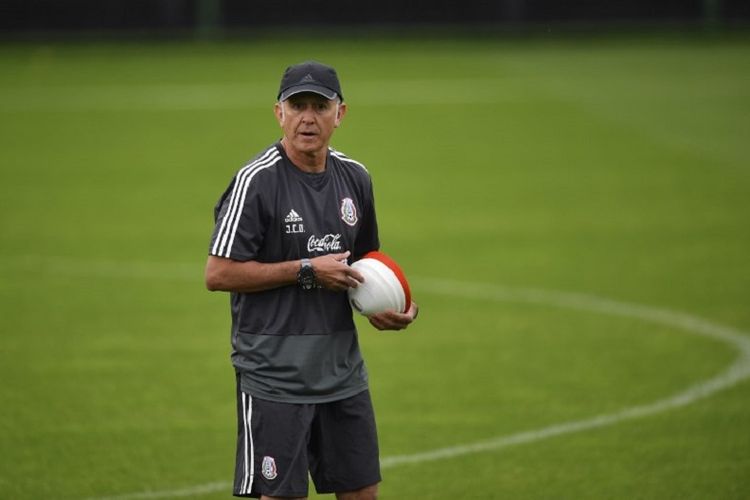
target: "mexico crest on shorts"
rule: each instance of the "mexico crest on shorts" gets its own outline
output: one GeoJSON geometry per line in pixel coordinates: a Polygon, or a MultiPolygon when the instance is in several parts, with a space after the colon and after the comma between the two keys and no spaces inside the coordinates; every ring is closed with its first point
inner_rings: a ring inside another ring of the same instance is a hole
{"type": "Polygon", "coordinates": [[[277,476],[277,470],[274,458],[269,456],[264,456],[262,462],[262,475],[268,480],[274,480],[277,476]]]}
{"type": "Polygon", "coordinates": [[[342,199],[340,208],[341,218],[344,222],[350,226],[355,226],[358,220],[356,207],[352,199],[347,197],[347,198],[342,199]]]}

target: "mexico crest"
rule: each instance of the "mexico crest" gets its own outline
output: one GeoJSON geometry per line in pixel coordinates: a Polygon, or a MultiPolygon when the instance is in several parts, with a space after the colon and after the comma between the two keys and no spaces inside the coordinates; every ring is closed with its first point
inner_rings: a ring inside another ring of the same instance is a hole
{"type": "Polygon", "coordinates": [[[347,197],[347,198],[342,199],[340,209],[341,214],[341,218],[344,222],[350,226],[355,226],[358,221],[357,212],[356,207],[352,199],[347,197]]]}
{"type": "Polygon", "coordinates": [[[271,480],[275,479],[277,476],[277,470],[274,458],[269,456],[264,456],[262,463],[262,474],[266,479],[271,480]]]}

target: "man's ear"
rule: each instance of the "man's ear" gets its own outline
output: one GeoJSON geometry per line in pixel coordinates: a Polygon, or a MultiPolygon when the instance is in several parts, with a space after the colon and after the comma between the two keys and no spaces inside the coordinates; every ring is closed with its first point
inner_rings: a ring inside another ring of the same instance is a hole
{"type": "Polygon", "coordinates": [[[274,106],[274,112],[278,122],[280,126],[283,126],[284,119],[285,117],[283,103],[279,102],[277,102],[274,106]]]}
{"type": "Polygon", "coordinates": [[[335,127],[338,127],[343,119],[345,115],[347,110],[347,104],[342,102],[342,103],[337,104],[337,113],[335,123],[335,127]]]}

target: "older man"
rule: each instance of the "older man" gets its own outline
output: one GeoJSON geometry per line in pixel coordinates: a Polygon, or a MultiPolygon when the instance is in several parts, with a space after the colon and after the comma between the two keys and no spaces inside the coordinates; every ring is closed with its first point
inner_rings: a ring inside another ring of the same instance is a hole
{"type": "MultiPolygon", "coordinates": [[[[267,498],[306,498],[309,472],[319,493],[335,493],[339,499],[375,499],[380,478],[377,436],[365,365],[362,358],[346,290],[364,281],[362,275],[348,265],[369,251],[380,248],[370,175],[362,164],[329,147],[330,138],[348,111],[335,69],[310,60],[287,68],[282,78],[274,113],[283,132],[283,139],[263,151],[237,173],[215,207],[215,224],[206,269],[206,284],[209,290],[231,291],[233,365],[237,374],[238,434],[234,495],[267,498]]],[[[418,307],[414,303],[406,313],[390,311],[370,316],[371,324],[381,330],[405,329],[416,317],[418,307]]]]}

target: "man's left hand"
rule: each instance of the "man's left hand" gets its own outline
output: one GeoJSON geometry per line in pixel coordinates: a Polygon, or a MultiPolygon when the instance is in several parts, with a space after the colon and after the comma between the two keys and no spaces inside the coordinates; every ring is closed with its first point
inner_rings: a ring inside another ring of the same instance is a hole
{"type": "Polygon", "coordinates": [[[393,311],[387,311],[371,315],[368,318],[371,324],[378,330],[400,330],[404,329],[416,319],[419,309],[416,303],[412,302],[409,309],[406,313],[400,313],[393,311]]]}

